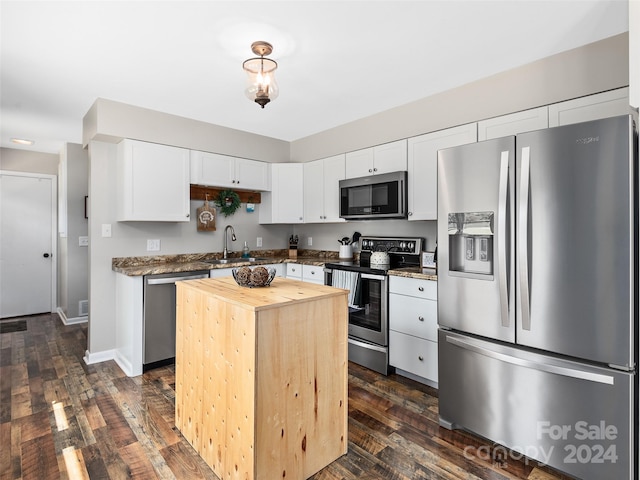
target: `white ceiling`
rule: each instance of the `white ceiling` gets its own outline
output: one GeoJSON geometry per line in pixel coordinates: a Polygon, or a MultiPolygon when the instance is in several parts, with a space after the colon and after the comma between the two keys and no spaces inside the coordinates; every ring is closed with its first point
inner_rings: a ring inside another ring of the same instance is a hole
{"type": "Polygon", "coordinates": [[[96,98],[100,97],[291,141],[566,50],[628,31],[628,2],[623,0],[487,1],[480,0],[412,1],[129,1],[0,1],[0,48],[1,146],[24,149],[9,141],[13,137],[36,140],[30,150],[57,153],[65,142],[81,143],[82,119],[96,98]],[[262,110],[244,96],[245,80],[241,62],[252,56],[249,45],[256,40],[266,40],[275,47],[271,57],[280,64],[276,74],[281,96],[262,110]]]}

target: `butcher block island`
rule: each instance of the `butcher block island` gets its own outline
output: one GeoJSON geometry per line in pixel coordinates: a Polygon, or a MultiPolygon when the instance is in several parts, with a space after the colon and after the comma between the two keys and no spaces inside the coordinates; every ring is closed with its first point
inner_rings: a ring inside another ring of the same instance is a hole
{"type": "Polygon", "coordinates": [[[347,290],[276,277],[268,288],[248,288],[238,286],[232,277],[177,282],[176,374],[176,426],[220,479],[306,479],[347,452],[347,347],[348,325],[347,290]]]}

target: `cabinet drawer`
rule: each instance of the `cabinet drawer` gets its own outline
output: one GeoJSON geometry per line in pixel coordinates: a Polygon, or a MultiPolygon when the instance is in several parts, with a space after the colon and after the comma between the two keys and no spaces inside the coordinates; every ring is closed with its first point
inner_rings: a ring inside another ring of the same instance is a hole
{"type": "Polygon", "coordinates": [[[302,278],[302,265],[295,263],[287,263],[286,266],[286,277],[301,280],[302,278]]]}
{"type": "Polygon", "coordinates": [[[432,280],[427,280],[403,277],[391,276],[389,278],[389,292],[418,297],[433,300],[437,300],[437,282],[432,280]]]}
{"type": "Polygon", "coordinates": [[[434,382],[438,382],[438,343],[422,339],[394,331],[390,331],[389,344],[389,352],[390,364],[397,368],[434,382]]]}
{"type": "Polygon", "coordinates": [[[323,267],[310,265],[302,265],[302,277],[303,281],[316,283],[323,284],[324,282],[324,271],[323,267]]]}
{"type": "Polygon", "coordinates": [[[389,294],[389,328],[393,330],[408,334],[428,340],[437,341],[437,302],[433,300],[429,300],[403,295],[389,294]]]}

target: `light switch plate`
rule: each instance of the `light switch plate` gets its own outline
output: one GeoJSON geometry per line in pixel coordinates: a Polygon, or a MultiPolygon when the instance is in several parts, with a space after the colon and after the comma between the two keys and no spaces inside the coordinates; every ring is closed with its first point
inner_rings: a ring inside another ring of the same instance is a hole
{"type": "Polygon", "coordinates": [[[112,233],[111,224],[102,224],[102,237],[111,237],[112,235],[112,233]]]}
{"type": "Polygon", "coordinates": [[[89,244],[89,240],[88,236],[80,236],[78,239],[78,245],[82,247],[83,246],[88,246],[89,244]]]}

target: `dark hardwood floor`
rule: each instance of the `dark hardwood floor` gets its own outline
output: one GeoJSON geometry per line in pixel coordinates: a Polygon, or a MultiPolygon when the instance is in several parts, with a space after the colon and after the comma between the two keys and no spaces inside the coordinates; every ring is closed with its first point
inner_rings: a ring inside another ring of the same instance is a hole
{"type": "MultiPolygon", "coordinates": [[[[83,361],[87,332],[86,325],[64,326],[56,315],[26,316],[27,330],[0,334],[0,479],[120,479],[129,478],[152,479],[218,479],[174,427],[174,367],[159,368],[136,378],[127,378],[113,361],[88,366],[83,361]]],[[[466,433],[448,431],[438,426],[437,390],[397,375],[385,377],[351,363],[349,369],[349,452],[311,478],[317,480],[358,479],[362,480],[383,479],[517,479],[544,480],[566,478],[519,456],[466,433]]]]}

